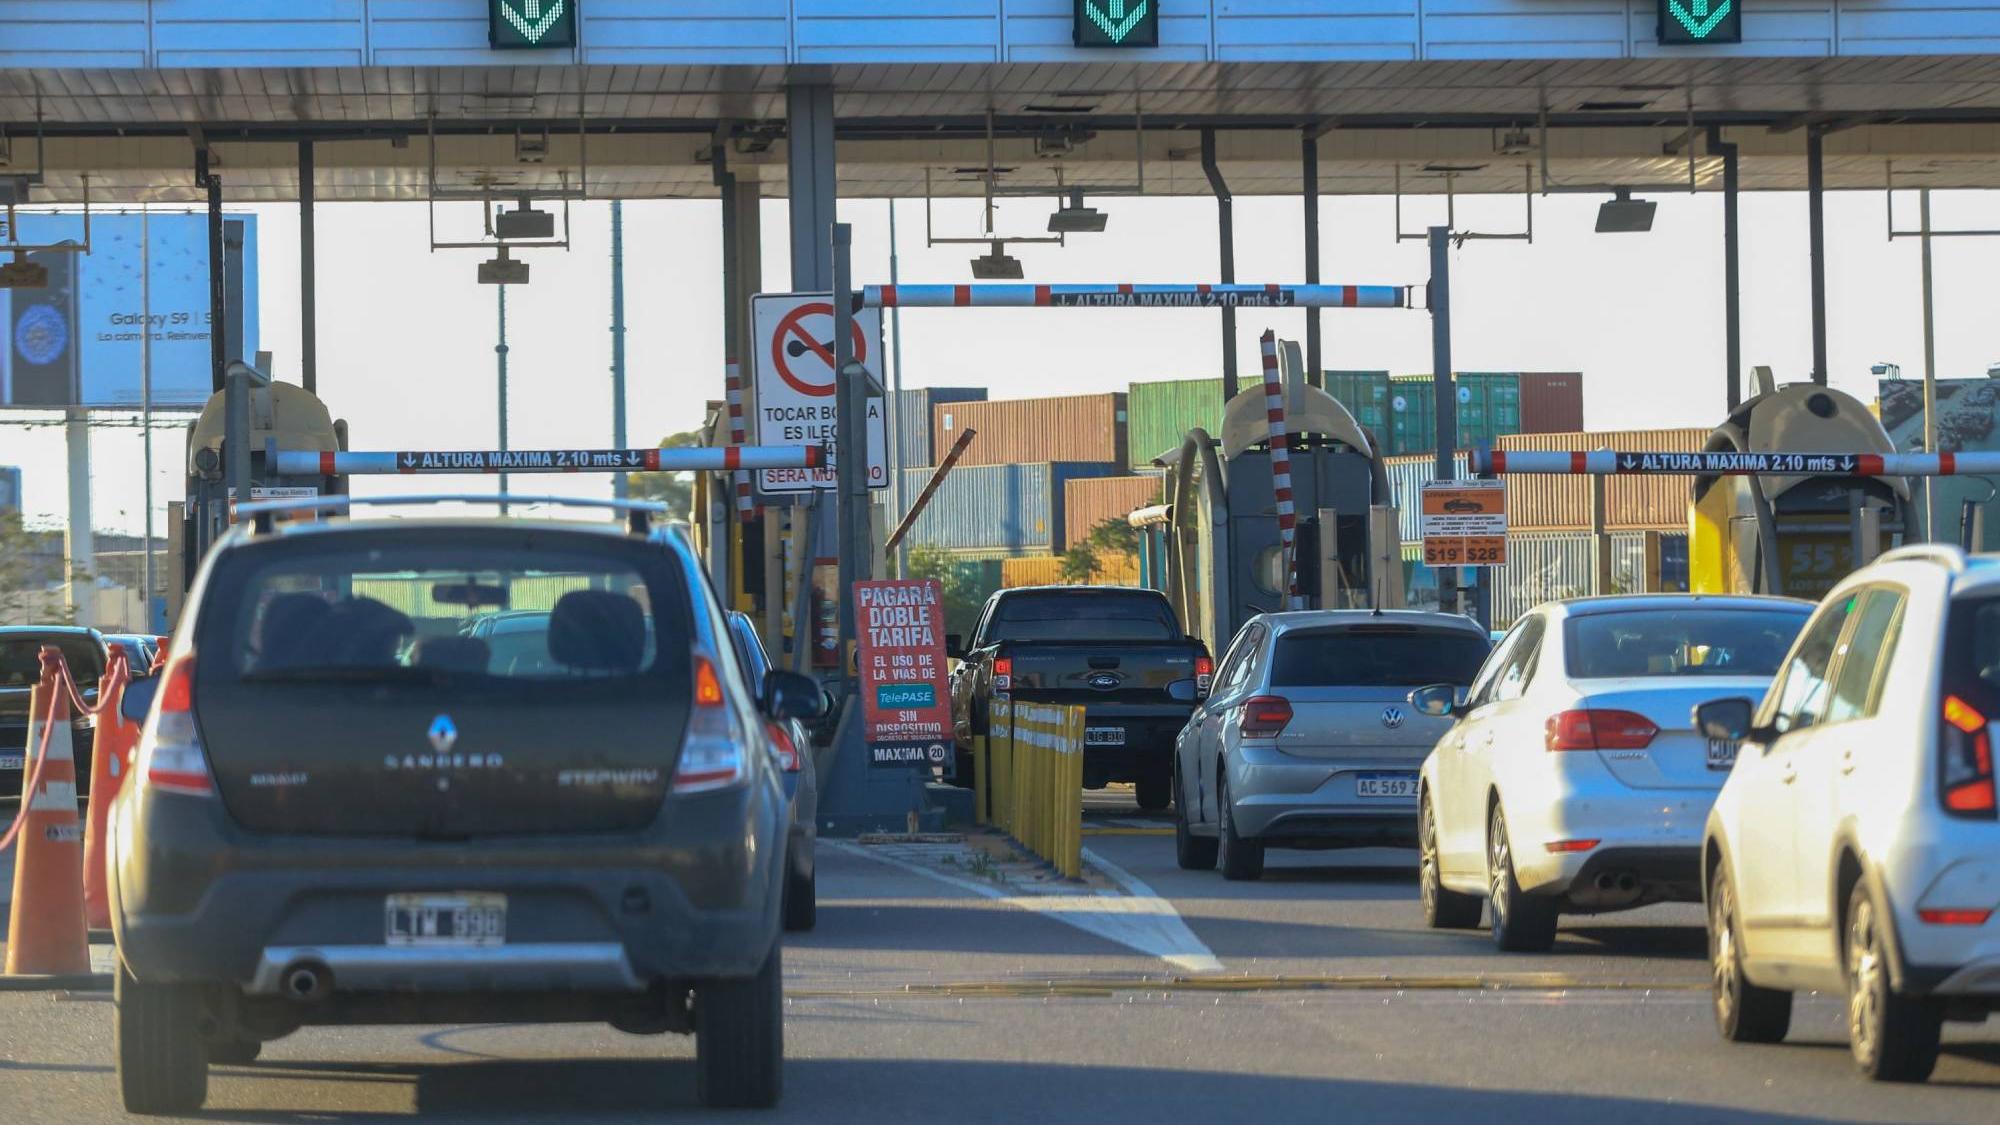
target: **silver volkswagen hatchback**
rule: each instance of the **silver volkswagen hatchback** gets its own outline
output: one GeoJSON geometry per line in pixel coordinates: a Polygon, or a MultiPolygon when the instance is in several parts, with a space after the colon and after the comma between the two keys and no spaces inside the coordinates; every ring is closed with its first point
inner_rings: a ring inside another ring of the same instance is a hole
{"type": "Polygon", "coordinates": [[[1226,879],[1260,878],[1266,847],[1316,849],[1416,845],[1418,769],[1450,721],[1418,714],[1406,701],[1412,688],[1430,683],[1471,684],[1491,646],[1486,632],[1465,616],[1413,611],[1334,610],[1257,615],[1244,625],[1218,669],[1212,694],[1178,735],[1174,776],[1177,858],[1190,871],[1220,866],[1226,879]]]}

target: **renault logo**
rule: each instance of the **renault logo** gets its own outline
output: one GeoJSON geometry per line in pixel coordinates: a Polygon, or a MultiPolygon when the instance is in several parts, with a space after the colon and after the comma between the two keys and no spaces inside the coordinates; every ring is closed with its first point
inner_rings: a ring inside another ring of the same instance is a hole
{"type": "Polygon", "coordinates": [[[458,731],[453,721],[448,715],[440,714],[433,721],[428,731],[428,739],[435,752],[442,755],[450,752],[458,737],[458,731]]]}
{"type": "Polygon", "coordinates": [[[1400,708],[1392,706],[1385,709],[1382,714],[1381,721],[1384,727],[1392,730],[1400,727],[1404,721],[1404,715],[1400,708]]]}
{"type": "Polygon", "coordinates": [[[1086,683],[1094,689],[1104,691],[1112,690],[1118,687],[1122,681],[1122,677],[1114,673],[1108,672],[1098,672],[1088,677],[1086,683]]]}

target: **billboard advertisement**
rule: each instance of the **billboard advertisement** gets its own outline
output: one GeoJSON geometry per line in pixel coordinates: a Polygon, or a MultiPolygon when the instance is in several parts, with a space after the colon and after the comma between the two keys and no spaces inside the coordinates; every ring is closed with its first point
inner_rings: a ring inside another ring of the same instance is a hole
{"type": "MultiPolygon", "coordinates": [[[[207,216],[198,213],[106,214],[92,212],[89,254],[60,251],[31,252],[27,257],[48,269],[47,287],[0,289],[0,323],[6,330],[5,348],[0,348],[0,406],[59,408],[64,406],[135,407],[141,404],[145,327],[150,319],[152,396],[155,406],[201,406],[212,391],[207,216]]],[[[229,359],[253,357],[258,347],[255,217],[225,216],[225,337],[229,359]]],[[[26,245],[82,244],[84,231],[81,214],[20,214],[13,240],[26,245]]]]}
{"type": "MultiPolygon", "coordinates": [[[[2000,452],[2000,380],[1990,379],[1937,380],[1935,384],[1938,452],[2000,452]]],[[[1956,543],[1962,526],[1962,503],[1967,500],[1986,505],[1985,538],[1980,550],[2000,550],[2000,509],[1993,504],[1994,488],[1984,477],[1937,477],[1933,483],[1940,537],[1956,543]]],[[[1882,380],[1879,385],[1880,419],[1899,452],[1923,452],[1923,383],[1915,380],[1882,380]]]]}

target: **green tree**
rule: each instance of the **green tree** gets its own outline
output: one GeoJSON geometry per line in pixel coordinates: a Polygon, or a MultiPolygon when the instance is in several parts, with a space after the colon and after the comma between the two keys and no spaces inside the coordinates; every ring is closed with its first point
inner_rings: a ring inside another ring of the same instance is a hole
{"type": "Polygon", "coordinates": [[[969,638],[985,602],[993,590],[982,581],[977,568],[965,566],[957,562],[941,549],[929,544],[911,547],[908,558],[907,576],[914,579],[937,579],[941,584],[947,632],[969,638]]]}
{"type": "Polygon", "coordinates": [[[1093,582],[1105,568],[1107,558],[1136,555],[1139,546],[1138,533],[1126,519],[1106,518],[1094,526],[1082,542],[1072,546],[1062,556],[1061,576],[1066,583],[1085,584],[1093,582]]]}
{"type": "Polygon", "coordinates": [[[18,512],[0,512],[0,624],[67,624],[70,612],[62,608],[60,598],[51,598],[48,590],[61,573],[60,564],[51,566],[48,548],[52,545],[51,534],[27,531],[18,512]]]}
{"type": "MultiPolygon", "coordinates": [[[[628,474],[628,494],[631,499],[666,503],[673,514],[692,518],[693,474],[686,472],[646,472],[628,474]]],[[[669,435],[658,442],[660,449],[678,449],[696,447],[702,445],[702,433],[698,429],[669,435]]]]}

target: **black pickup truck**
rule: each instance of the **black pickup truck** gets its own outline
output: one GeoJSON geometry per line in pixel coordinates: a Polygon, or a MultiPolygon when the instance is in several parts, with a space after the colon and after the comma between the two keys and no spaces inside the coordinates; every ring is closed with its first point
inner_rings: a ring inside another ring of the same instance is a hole
{"type": "Polygon", "coordinates": [[[948,648],[963,661],[951,680],[960,779],[971,778],[971,740],[986,733],[990,699],[1080,705],[1086,708],[1085,787],[1096,789],[1112,782],[1134,782],[1140,807],[1155,811],[1169,805],[1174,739],[1210,686],[1212,660],[1202,643],[1184,633],[1168,601],[1156,591],[1125,587],[1064,586],[1015,588],[998,592],[987,601],[969,645],[948,637],[948,648]]]}

